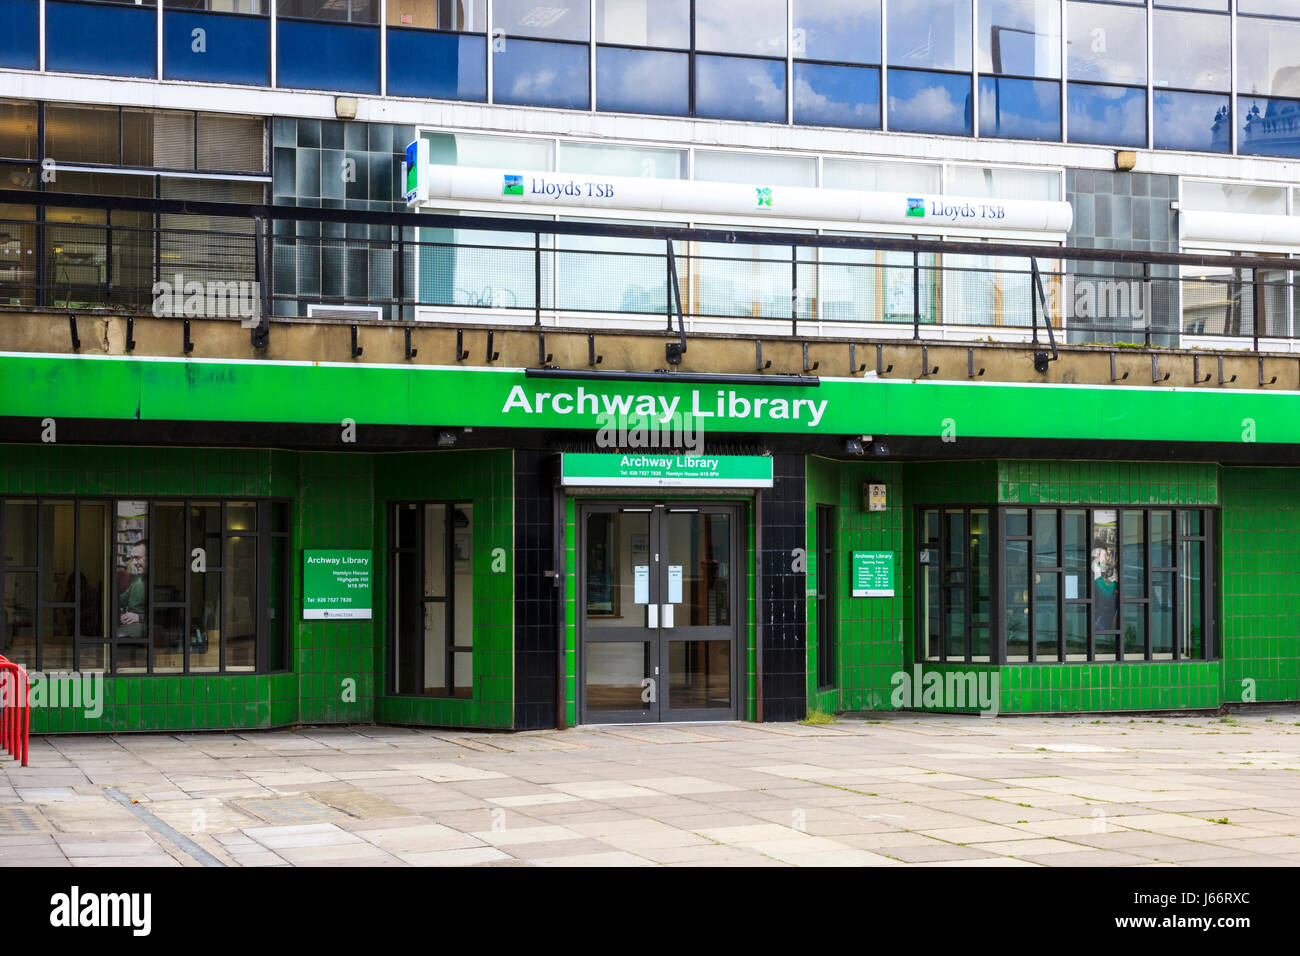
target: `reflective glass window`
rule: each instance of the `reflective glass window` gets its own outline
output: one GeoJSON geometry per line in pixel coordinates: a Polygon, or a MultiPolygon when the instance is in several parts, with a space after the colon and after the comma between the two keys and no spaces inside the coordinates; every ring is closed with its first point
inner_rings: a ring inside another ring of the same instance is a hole
{"type": "Polygon", "coordinates": [[[493,53],[494,86],[493,99],[497,103],[577,109],[587,109],[589,104],[589,55],[587,46],[526,40],[508,40],[503,50],[493,53]]]}
{"type": "Polygon", "coordinates": [[[1144,9],[1072,0],[1068,5],[1067,74],[1070,79],[1090,82],[1144,85],[1147,79],[1147,15],[1144,9]]]}
{"type": "Polygon", "coordinates": [[[419,28],[434,30],[483,33],[486,29],[486,0],[387,0],[387,22],[390,26],[419,28]]]}
{"type": "Polygon", "coordinates": [[[980,72],[1043,78],[1059,78],[1061,74],[1060,61],[1060,0],[979,0],[978,18],[979,68],[980,72]]]}
{"type": "Polygon", "coordinates": [[[596,39],[598,43],[678,49],[688,49],[690,45],[690,0],[596,0],[596,39]]]}
{"type": "Polygon", "coordinates": [[[1292,23],[1243,17],[1238,19],[1238,93],[1300,98],[1300,22],[1292,23]]]}
{"type": "Polygon", "coordinates": [[[1230,118],[1229,99],[1226,95],[1204,94],[1156,90],[1154,101],[1154,144],[1157,148],[1225,152],[1230,149],[1230,118]]]}
{"type": "Polygon", "coordinates": [[[794,66],[794,121],[799,124],[864,128],[878,128],[880,124],[880,74],[877,68],[796,62],[794,66]]]}
{"type": "Polygon", "coordinates": [[[890,66],[929,69],[968,71],[972,69],[972,17],[971,0],[933,0],[925,5],[924,15],[920,15],[915,0],[888,0],[888,61],[890,66]]]}
{"type": "Polygon", "coordinates": [[[877,64],[881,63],[881,0],[793,0],[793,17],[792,52],[795,57],[848,63],[877,64]]]}
{"type": "Polygon", "coordinates": [[[1228,19],[1207,14],[1176,11],[1157,11],[1154,15],[1154,75],[1156,88],[1226,91],[1230,88],[1230,32],[1228,19]]]}
{"type": "Polygon", "coordinates": [[[657,50],[644,50],[616,47],[598,46],[596,54],[596,105],[598,110],[665,115],[686,115],[689,111],[689,54],[657,50]]]}
{"type": "Polygon", "coordinates": [[[317,20],[374,24],[378,22],[379,0],[278,0],[277,10],[278,16],[284,17],[317,20]]]}
{"type": "Polygon", "coordinates": [[[697,55],[695,60],[696,82],[696,114],[701,117],[781,123],[786,120],[785,61],[738,57],[697,55]]]}
{"type": "Polygon", "coordinates": [[[697,49],[715,52],[784,57],[787,51],[786,37],[787,27],[786,0],[697,0],[695,7],[695,44],[697,49]]]}
{"type": "Polygon", "coordinates": [[[590,8],[587,0],[551,0],[542,5],[533,0],[494,0],[492,11],[493,29],[503,31],[507,45],[512,37],[524,37],[581,41],[588,41],[590,34],[590,8]]]}
{"type": "Polygon", "coordinates": [[[1146,88],[1140,87],[1105,86],[1071,82],[1068,86],[1067,97],[1068,121],[1068,138],[1072,142],[1121,146],[1144,147],[1147,141],[1147,108],[1146,88]]]}
{"type": "Polygon", "coordinates": [[[888,104],[890,129],[899,131],[959,134],[971,135],[972,129],[971,106],[971,76],[964,75],[893,69],[889,70],[888,104]]]}
{"type": "Polygon", "coordinates": [[[1007,77],[982,75],[979,79],[980,93],[980,136],[1043,140],[1059,140],[1061,136],[1060,105],[1060,84],[1053,81],[1041,81],[1007,77]]]}

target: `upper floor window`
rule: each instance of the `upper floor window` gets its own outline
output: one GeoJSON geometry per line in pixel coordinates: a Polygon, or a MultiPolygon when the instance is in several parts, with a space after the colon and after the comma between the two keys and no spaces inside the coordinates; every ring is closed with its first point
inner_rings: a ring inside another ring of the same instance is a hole
{"type": "Polygon", "coordinates": [[[282,17],[328,21],[373,24],[378,23],[379,0],[277,0],[277,14],[282,17]]]}

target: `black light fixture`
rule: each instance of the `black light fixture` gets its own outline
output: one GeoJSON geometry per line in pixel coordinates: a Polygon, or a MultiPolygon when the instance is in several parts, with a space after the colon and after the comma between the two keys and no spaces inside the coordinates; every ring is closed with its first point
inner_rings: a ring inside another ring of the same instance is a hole
{"type": "Polygon", "coordinates": [[[844,453],[848,455],[861,456],[864,454],[864,445],[862,439],[857,437],[844,438],[843,447],[844,453]]]}
{"type": "Polygon", "coordinates": [[[451,431],[442,431],[438,434],[437,445],[440,448],[450,448],[455,446],[457,442],[457,435],[451,431]]]}

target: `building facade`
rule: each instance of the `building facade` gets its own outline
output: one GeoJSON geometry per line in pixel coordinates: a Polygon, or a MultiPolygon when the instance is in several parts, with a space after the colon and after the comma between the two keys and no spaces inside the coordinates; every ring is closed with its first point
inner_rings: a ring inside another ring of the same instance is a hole
{"type": "Polygon", "coordinates": [[[51,699],[33,709],[33,732],[157,731],[368,722],[505,730],[604,722],[803,719],[812,711],[950,710],[996,714],[1184,710],[1300,699],[1300,356],[1292,259],[1299,253],[1300,9],[1280,0],[581,0],[3,0],[0,20],[0,653],[45,676],[103,680],[100,708],[51,699]]]}

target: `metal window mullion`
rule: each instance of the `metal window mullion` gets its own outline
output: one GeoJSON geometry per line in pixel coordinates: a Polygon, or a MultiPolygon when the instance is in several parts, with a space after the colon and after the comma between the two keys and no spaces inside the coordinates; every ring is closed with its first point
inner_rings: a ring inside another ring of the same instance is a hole
{"type": "Polygon", "coordinates": [[[1238,115],[1238,79],[1237,75],[1239,60],[1237,53],[1238,25],[1236,3],[1229,3],[1229,95],[1228,116],[1230,131],[1230,150],[1232,155],[1238,154],[1239,136],[1236,119],[1238,115]]]}
{"type": "Polygon", "coordinates": [[[1057,555],[1055,562],[1057,566],[1056,597],[1058,625],[1058,662],[1065,663],[1068,659],[1065,630],[1065,609],[1066,605],[1065,592],[1064,536],[1064,508],[1055,508],[1057,555]]]}
{"type": "Polygon", "coordinates": [[[1154,132],[1154,116],[1155,112],[1154,103],[1155,79],[1154,36],[1154,27],[1155,11],[1148,3],[1146,10],[1146,124],[1147,147],[1155,149],[1154,132]]]}
{"type": "Polygon", "coordinates": [[[156,561],[156,532],[158,524],[157,517],[157,501],[150,499],[146,511],[148,517],[146,545],[146,616],[144,632],[146,637],[146,672],[149,676],[154,674],[153,621],[154,585],[153,579],[156,561]]]}
{"type": "MultiPolygon", "coordinates": [[[[1068,31],[1068,1],[1060,0],[1059,33],[1059,79],[1060,83],[1059,98],[1059,105],[1061,120],[1061,143],[1069,142],[1067,101],[1068,51],[1067,35],[1068,31]]],[[[1062,640],[1065,635],[1062,629],[1062,640]]]]}
{"type": "MultiPolygon", "coordinates": [[[[1180,517],[1183,509],[1173,509],[1172,514],[1172,526],[1171,530],[1172,544],[1171,564],[1173,569],[1172,622],[1172,660],[1182,660],[1181,647],[1182,642],[1180,607],[1181,603],[1181,587],[1183,564],[1181,559],[1183,541],[1180,530],[1180,517]]],[[[1204,519],[1202,519],[1202,530],[1204,531],[1204,519]]]]}
{"type": "Polygon", "coordinates": [[[589,98],[588,111],[594,113],[596,109],[597,100],[596,73],[596,49],[597,41],[596,4],[588,0],[589,18],[589,98]]]}
{"type": "MultiPolygon", "coordinates": [[[[485,39],[487,44],[486,57],[486,102],[490,104],[494,101],[494,70],[495,42],[493,22],[494,0],[485,0],[485,39]]],[[[419,526],[423,527],[423,515],[419,526]]],[[[423,588],[423,580],[421,576],[421,588],[423,588]]],[[[424,506],[419,506],[422,512],[424,506]]]]}
{"type": "Polygon", "coordinates": [[[218,536],[222,553],[222,599],[220,603],[222,608],[221,637],[218,648],[218,673],[224,674],[226,670],[226,650],[227,640],[231,632],[228,624],[231,611],[225,598],[226,586],[228,582],[226,567],[227,533],[227,501],[223,499],[220,503],[219,510],[219,529],[218,536]]]}
{"type": "Polygon", "coordinates": [[[1093,508],[1084,508],[1085,525],[1084,532],[1087,543],[1086,552],[1087,556],[1083,575],[1088,600],[1086,613],[1087,631],[1086,638],[1088,663],[1096,663],[1096,640],[1094,616],[1094,599],[1091,566],[1092,537],[1093,533],[1093,508]]]}
{"type": "MultiPolygon", "coordinates": [[[[1150,661],[1154,660],[1152,625],[1152,586],[1153,560],[1151,534],[1151,510],[1145,507],[1142,512],[1142,523],[1144,536],[1145,570],[1144,576],[1146,605],[1145,612],[1145,660],[1150,661]]],[[[1170,513],[1175,523],[1171,531],[1175,548],[1177,539],[1176,510],[1170,513]]]]}
{"type": "Polygon", "coordinates": [[[455,627],[454,558],[455,516],[456,502],[448,502],[444,509],[444,622],[445,690],[448,697],[454,696],[455,691],[454,676],[455,654],[455,627]]]}
{"type": "Polygon", "coordinates": [[[82,599],[81,586],[81,511],[79,499],[74,498],[72,503],[74,519],[73,565],[72,569],[74,614],[73,633],[73,652],[72,671],[79,670],[81,646],[81,605],[82,599]]]}
{"type": "Polygon", "coordinates": [[[794,0],[786,0],[786,19],[785,42],[786,49],[785,66],[786,88],[786,125],[792,125],[794,121],[793,30],[793,12],[794,0]]]}
{"type": "MultiPolygon", "coordinates": [[[[979,36],[979,29],[978,12],[979,0],[971,0],[971,17],[972,39],[969,51],[972,59],[972,64],[970,72],[971,82],[971,124],[972,136],[976,139],[980,139],[979,80],[980,76],[978,58],[979,36]]],[[[1031,636],[1030,645],[1034,643],[1032,636],[1032,610],[1031,612],[1031,636]]],[[[1030,564],[1032,570],[1032,554],[1030,564]]],[[[1031,651],[1031,661],[1034,656],[1031,651]]]]}
{"type": "Polygon", "coordinates": [[[887,59],[888,47],[887,42],[888,10],[888,0],[880,0],[880,20],[881,30],[880,63],[879,75],[880,79],[880,104],[881,130],[886,133],[889,129],[888,122],[888,63],[887,59]]]}
{"type": "Polygon", "coordinates": [[[184,559],[182,563],[184,580],[183,592],[185,605],[181,630],[183,662],[182,673],[190,674],[190,609],[192,605],[191,583],[192,575],[192,557],[194,548],[191,523],[191,504],[189,499],[182,499],[182,512],[184,531],[184,559]]]}

